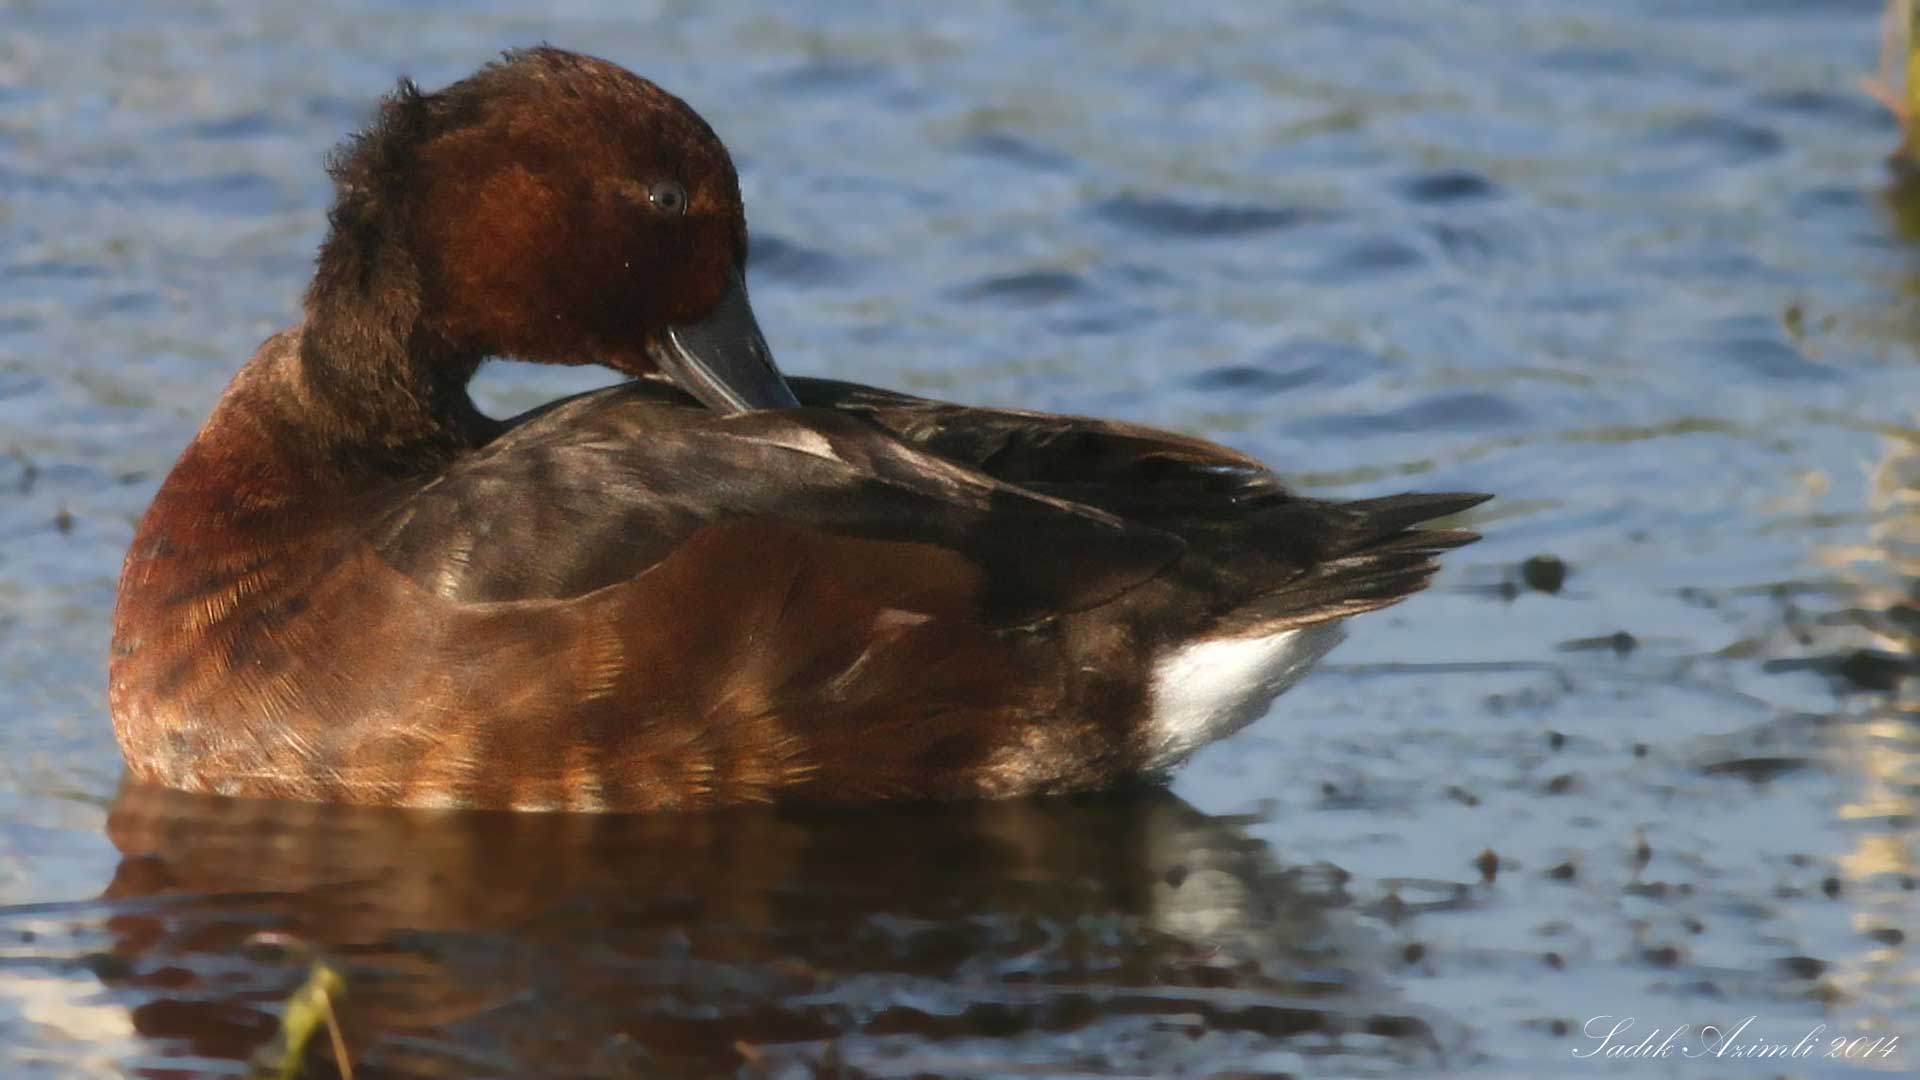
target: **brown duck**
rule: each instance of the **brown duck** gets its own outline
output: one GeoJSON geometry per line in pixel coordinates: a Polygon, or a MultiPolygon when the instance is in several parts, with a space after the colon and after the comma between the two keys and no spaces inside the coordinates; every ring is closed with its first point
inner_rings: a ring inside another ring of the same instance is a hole
{"type": "Polygon", "coordinates": [[[738,803],[989,797],[1082,790],[1165,772],[1204,744],[1241,728],[1336,643],[1343,618],[1396,603],[1428,583],[1437,553],[1475,539],[1470,532],[1415,527],[1480,503],[1483,495],[1426,493],[1333,504],[1290,495],[1258,461],[1197,439],[1122,423],[953,405],[848,383],[781,376],[755,324],[742,277],[748,242],[736,175],[722,142],[685,103],[615,64],[546,47],[518,52],[435,94],[403,84],[331,163],[338,194],[300,324],[269,339],[237,375],[155,496],[126,557],[116,614],[109,696],[120,745],[135,779],[199,792],[368,804],[621,812],[738,803]],[[465,385],[488,357],[607,366],[637,378],[499,422],[478,412],[465,385]]]}

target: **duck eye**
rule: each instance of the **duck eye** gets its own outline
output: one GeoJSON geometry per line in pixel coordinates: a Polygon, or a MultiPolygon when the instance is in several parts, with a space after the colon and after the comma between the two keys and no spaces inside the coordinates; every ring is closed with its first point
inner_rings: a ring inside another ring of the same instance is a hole
{"type": "Polygon", "coordinates": [[[679,183],[669,180],[654,182],[648,189],[648,200],[656,210],[670,214],[683,214],[687,208],[688,200],[685,190],[679,183]]]}

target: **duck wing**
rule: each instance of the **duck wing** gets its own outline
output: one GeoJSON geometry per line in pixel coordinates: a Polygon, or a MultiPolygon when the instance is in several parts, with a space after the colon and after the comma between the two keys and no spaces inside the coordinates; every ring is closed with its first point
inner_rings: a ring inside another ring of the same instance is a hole
{"type": "Polygon", "coordinates": [[[1203,440],[1153,428],[1104,419],[958,405],[856,384],[814,378],[793,378],[790,382],[803,403],[862,416],[914,447],[980,471],[1000,481],[1136,521],[1185,521],[1192,516],[1235,517],[1252,505],[1290,497],[1274,473],[1258,460],[1203,440]]]}
{"type": "Polygon", "coordinates": [[[423,486],[393,492],[365,536],[383,561],[441,597],[468,602],[566,599],[632,580],[712,525],[759,519],[853,539],[914,542],[950,551],[979,573],[979,613],[991,625],[1015,625],[1099,605],[1162,573],[1187,547],[1177,535],[1103,509],[1022,486],[943,455],[939,446],[918,446],[854,412],[822,407],[717,416],[666,387],[643,380],[576,397],[530,415],[490,444],[423,486]]]}
{"type": "Polygon", "coordinates": [[[1143,426],[1102,419],[961,406],[845,382],[799,378],[790,381],[802,402],[864,417],[914,447],[1027,490],[1177,536],[1189,549],[1173,575],[1206,600],[1196,606],[1219,618],[1206,632],[1225,636],[1326,622],[1390,605],[1424,588],[1437,568],[1434,556],[1479,538],[1468,530],[1418,527],[1476,506],[1491,497],[1480,493],[1412,493],[1339,503],[1297,496],[1258,460],[1204,440],[1143,426]]]}

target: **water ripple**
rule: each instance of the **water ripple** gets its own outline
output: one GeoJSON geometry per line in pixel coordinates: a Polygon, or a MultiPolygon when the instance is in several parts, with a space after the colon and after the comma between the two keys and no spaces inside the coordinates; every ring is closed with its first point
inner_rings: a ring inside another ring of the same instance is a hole
{"type": "Polygon", "coordinates": [[[1111,223],[1149,234],[1183,238],[1210,239],[1288,229],[1327,219],[1325,212],[1302,207],[1214,204],[1186,201],[1165,197],[1124,195],[1101,201],[1092,208],[1096,216],[1111,223]]]}

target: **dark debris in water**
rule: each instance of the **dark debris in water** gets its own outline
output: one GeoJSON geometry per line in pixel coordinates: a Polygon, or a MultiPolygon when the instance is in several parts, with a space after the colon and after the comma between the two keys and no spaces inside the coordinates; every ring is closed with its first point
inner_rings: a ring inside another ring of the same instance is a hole
{"type": "Polygon", "coordinates": [[[1672,945],[1658,945],[1642,950],[1642,958],[1646,963],[1659,968],[1672,968],[1680,963],[1685,954],[1679,947],[1672,945]]]}
{"type": "Polygon", "coordinates": [[[1451,170],[1423,174],[1404,183],[1400,189],[1410,201],[1427,204],[1448,204],[1489,198],[1498,194],[1499,189],[1492,181],[1479,173],[1462,170],[1451,170]]]}
{"type": "Polygon", "coordinates": [[[1551,594],[1556,594],[1561,590],[1568,576],[1568,565],[1556,555],[1543,554],[1530,557],[1521,564],[1520,571],[1521,579],[1530,590],[1551,594]]]}
{"type": "Polygon", "coordinates": [[[1779,658],[1766,661],[1761,667],[1769,673],[1812,671],[1831,677],[1837,688],[1862,692],[1890,692],[1896,690],[1906,679],[1920,672],[1920,655],[1862,648],[1833,654],[1802,658],[1779,658]]]}
{"type": "Polygon", "coordinates": [[[1489,885],[1493,884],[1497,876],[1500,866],[1500,857],[1490,849],[1486,849],[1476,858],[1474,865],[1479,872],[1483,883],[1489,885]]]}
{"type": "Polygon", "coordinates": [[[1562,652],[1583,652],[1610,651],[1623,656],[1633,652],[1639,645],[1639,640],[1632,634],[1623,630],[1608,635],[1593,637],[1572,639],[1561,643],[1558,647],[1562,652]]]}
{"type": "Polygon", "coordinates": [[[1796,978],[1808,980],[1817,979],[1828,970],[1828,962],[1809,956],[1789,956],[1781,959],[1778,964],[1781,969],[1796,978]]]}
{"type": "Polygon", "coordinates": [[[1775,756],[1748,756],[1712,762],[1701,766],[1701,773],[1710,776],[1732,776],[1754,783],[1764,783],[1785,774],[1804,768],[1811,763],[1808,759],[1801,757],[1775,756]]]}

